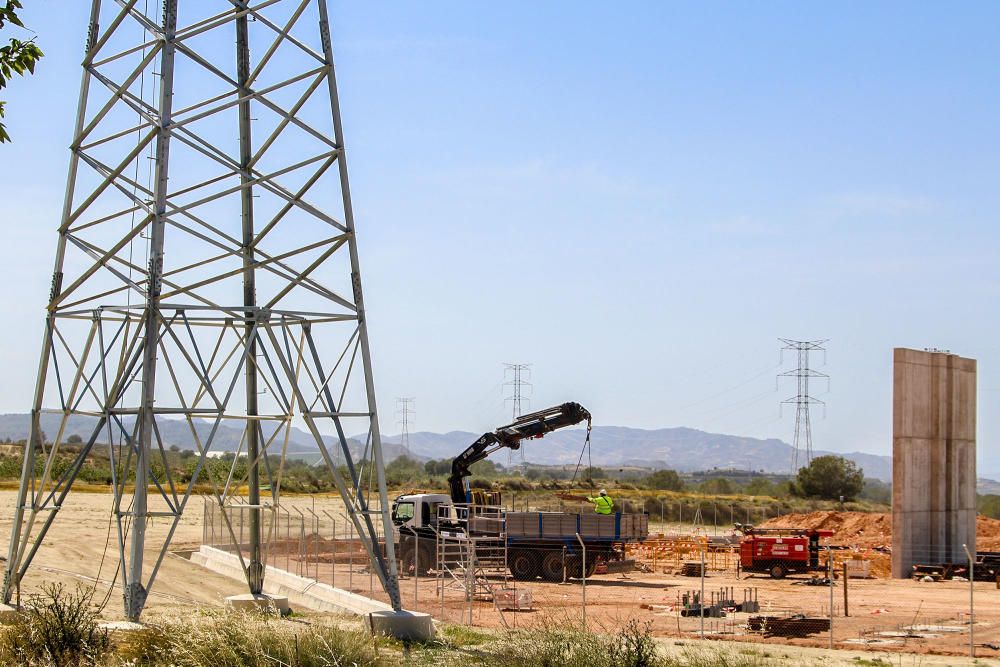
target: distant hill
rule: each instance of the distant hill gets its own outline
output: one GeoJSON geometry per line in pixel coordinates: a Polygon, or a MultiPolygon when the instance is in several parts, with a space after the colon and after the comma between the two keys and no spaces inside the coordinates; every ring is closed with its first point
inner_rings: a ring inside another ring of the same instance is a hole
{"type": "MultiPolygon", "coordinates": [[[[182,449],[196,450],[195,442],[187,422],[179,419],[162,419],[157,422],[160,434],[165,446],[175,445],[182,449]]],[[[29,414],[0,414],[0,439],[22,440],[27,437],[29,425],[29,414]]],[[[320,456],[311,433],[293,427],[287,450],[290,454],[303,454],[301,458],[312,459],[313,454],[318,461],[320,456]]],[[[242,429],[227,425],[223,421],[213,441],[212,451],[237,451],[243,435],[242,429]]],[[[71,416],[67,423],[65,436],[76,434],[86,439],[97,425],[97,418],[82,416],[71,416]]],[[[43,414],[41,419],[43,430],[50,439],[58,432],[61,416],[54,414],[43,414]]],[[[204,443],[211,432],[212,423],[205,420],[196,420],[195,424],[199,439],[204,443]]],[[[402,447],[390,443],[383,443],[383,452],[388,461],[402,455],[402,447]]],[[[363,451],[364,438],[349,438],[349,444],[352,454],[357,458],[363,451]]],[[[328,447],[335,445],[335,438],[324,435],[324,441],[328,447]]],[[[106,442],[106,435],[98,442],[106,442]]],[[[127,427],[134,422],[128,419],[127,427]]],[[[336,451],[330,452],[336,459],[336,451]]],[[[413,458],[424,460],[418,455],[413,458]]],[[[271,447],[279,447],[277,443],[271,447]]]]}
{"type": "MultiPolygon", "coordinates": [[[[717,468],[751,469],[771,473],[787,473],[790,469],[793,447],[778,439],[762,439],[711,433],[684,427],[649,430],[617,426],[597,426],[593,428],[591,452],[593,464],[597,466],[624,465],[672,469],[687,472],[717,468]]],[[[543,441],[524,442],[525,460],[541,464],[574,464],[579,460],[585,437],[584,429],[565,429],[548,434],[543,441]]],[[[471,444],[480,434],[462,431],[452,431],[447,433],[418,432],[409,435],[410,456],[418,460],[453,458],[471,444]]],[[[178,419],[163,419],[158,422],[165,445],[176,445],[183,449],[195,449],[194,442],[186,422],[178,419]]],[[[858,462],[867,476],[887,481],[891,480],[891,457],[854,452],[843,456],[858,462]]],[[[27,414],[0,414],[0,438],[22,439],[27,436],[29,419],[27,414]]],[[[317,450],[310,434],[294,427],[287,450],[309,460],[317,450]]],[[[223,424],[213,444],[213,451],[234,451],[240,446],[242,430],[223,424]]],[[[74,416],[68,423],[67,434],[89,435],[96,423],[96,418],[74,416]]],[[[403,454],[399,436],[383,436],[383,450],[387,462],[403,454]]],[[[59,415],[47,414],[42,417],[43,429],[50,438],[55,435],[60,419],[59,415]]],[[[203,442],[209,434],[212,424],[200,419],[195,426],[203,442]]],[[[352,454],[359,455],[363,448],[364,435],[350,437],[352,454]]],[[[331,446],[335,440],[327,435],[324,439],[331,446]]],[[[815,455],[831,453],[816,450],[815,455]]]]}
{"type": "MultiPolygon", "coordinates": [[[[595,426],[592,433],[591,455],[594,465],[612,466],[623,465],[673,469],[686,472],[719,468],[751,469],[771,473],[786,473],[790,471],[793,449],[789,444],[777,439],[762,439],[706,432],[683,427],[649,430],[617,426],[595,426]]],[[[525,460],[542,464],[574,464],[579,460],[585,437],[584,429],[568,429],[547,434],[543,442],[529,441],[524,444],[525,460]]],[[[452,458],[469,446],[480,434],[453,430],[444,434],[421,432],[409,434],[410,449],[417,455],[435,459],[452,458]]],[[[867,476],[886,481],[891,480],[891,457],[856,452],[843,455],[863,468],[867,476]]],[[[385,436],[385,441],[398,442],[398,436],[385,436]]],[[[833,452],[817,451],[813,455],[825,455],[833,452]]]]}

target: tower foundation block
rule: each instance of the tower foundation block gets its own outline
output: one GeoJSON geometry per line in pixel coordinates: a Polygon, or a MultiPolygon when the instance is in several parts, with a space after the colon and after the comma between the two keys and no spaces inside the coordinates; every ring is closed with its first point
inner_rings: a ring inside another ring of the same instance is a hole
{"type": "Polygon", "coordinates": [[[376,635],[381,634],[401,640],[414,641],[427,641],[434,638],[435,632],[432,618],[428,613],[405,611],[378,611],[369,613],[369,622],[372,633],[376,635]]]}
{"type": "Polygon", "coordinates": [[[225,601],[225,609],[233,611],[260,611],[264,613],[276,613],[282,616],[288,615],[291,611],[287,597],[283,596],[263,594],[247,594],[228,596],[225,601]]]}

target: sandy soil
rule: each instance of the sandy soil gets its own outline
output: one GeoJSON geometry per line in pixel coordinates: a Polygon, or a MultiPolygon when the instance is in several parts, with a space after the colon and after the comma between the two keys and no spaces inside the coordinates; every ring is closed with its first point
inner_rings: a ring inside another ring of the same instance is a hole
{"type": "MultiPolygon", "coordinates": [[[[109,522],[112,498],[109,493],[74,492],[67,498],[30,567],[23,583],[22,596],[38,590],[41,584],[50,580],[71,585],[96,586],[95,597],[99,601],[108,595],[109,601],[103,615],[111,620],[123,618],[120,586],[108,593],[118,565],[117,533],[114,522],[109,522]]],[[[193,495],[173,537],[170,548],[158,572],[146,608],[150,613],[209,605],[221,605],[225,597],[246,592],[240,583],[195,566],[184,555],[185,550],[197,549],[203,538],[203,500],[193,495]]],[[[147,577],[159,554],[159,549],[169,530],[168,518],[153,518],[147,529],[145,560],[147,577]]],[[[5,563],[16,495],[14,491],[0,490],[0,538],[3,542],[0,557],[5,563]]],[[[317,506],[311,497],[282,499],[286,505],[304,508],[317,506]]],[[[319,500],[319,507],[328,507],[332,511],[342,506],[338,499],[324,498],[319,500]]]]}

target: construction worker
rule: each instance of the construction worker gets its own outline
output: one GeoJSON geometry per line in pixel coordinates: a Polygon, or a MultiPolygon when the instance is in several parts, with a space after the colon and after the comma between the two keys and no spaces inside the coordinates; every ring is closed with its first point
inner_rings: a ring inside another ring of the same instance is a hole
{"type": "Polygon", "coordinates": [[[587,500],[595,504],[595,512],[599,514],[608,515],[612,513],[614,504],[612,498],[610,497],[605,489],[600,489],[598,497],[587,497],[587,500]]]}

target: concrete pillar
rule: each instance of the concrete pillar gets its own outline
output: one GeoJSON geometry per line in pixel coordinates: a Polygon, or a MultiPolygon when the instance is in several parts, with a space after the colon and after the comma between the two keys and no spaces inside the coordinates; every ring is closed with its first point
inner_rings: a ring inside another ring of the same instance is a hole
{"type": "Polygon", "coordinates": [[[976,361],[948,353],[896,348],[894,352],[893,417],[893,487],[892,510],[893,533],[892,572],[893,578],[909,578],[913,564],[962,563],[967,560],[962,545],[967,544],[970,551],[975,551],[976,507],[976,361]]]}

